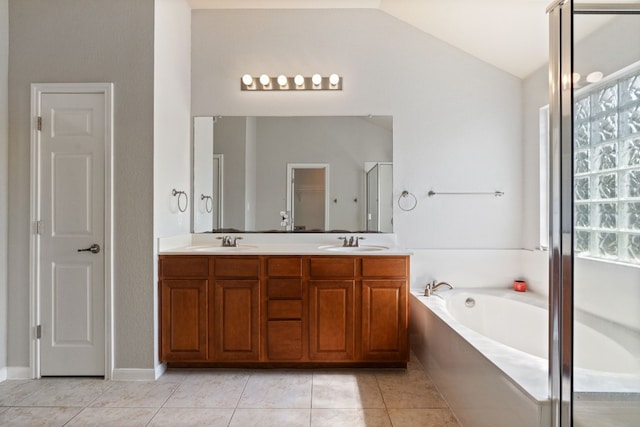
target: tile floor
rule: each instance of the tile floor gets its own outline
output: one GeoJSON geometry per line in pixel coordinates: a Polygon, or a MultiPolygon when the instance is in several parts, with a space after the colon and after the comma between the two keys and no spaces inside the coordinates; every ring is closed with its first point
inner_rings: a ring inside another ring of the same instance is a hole
{"type": "Polygon", "coordinates": [[[212,369],[208,370],[170,370],[157,381],[145,382],[106,381],[94,379],[49,378],[38,380],[8,380],[0,383],[0,426],[231,426],[287,427],[291,426],[400,427],[418,426],[433,427],[459,427],[458,423],[420,364],[414,358],[407,369],[259,370],[212,369]]]}

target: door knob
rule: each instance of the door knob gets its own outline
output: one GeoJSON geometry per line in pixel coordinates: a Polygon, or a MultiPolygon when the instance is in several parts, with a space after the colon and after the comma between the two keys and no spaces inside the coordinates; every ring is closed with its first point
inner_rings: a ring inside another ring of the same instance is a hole
{"type": "Polygon", "coordinates": [[[92,244],[89,248],[81,249],[76,250],[79,252],[90,252],[94,254],[95,254],[99,253],[101,248],[100,247],[98,244],[92,244]]]}

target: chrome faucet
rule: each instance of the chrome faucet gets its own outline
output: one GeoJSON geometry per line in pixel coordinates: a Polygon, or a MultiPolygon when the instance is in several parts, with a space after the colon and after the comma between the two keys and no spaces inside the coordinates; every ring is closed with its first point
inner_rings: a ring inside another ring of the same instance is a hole
{"type": "Polygon", "coordinates": [[[361,246],[359,244],[360,240],[364,240],[366,238],[362,237],[356,236],[351,236],[349,237],[339,237],[340,240],[343,240],[343,247],[357,247],[361,246]]]}
{"type": "Polygon", "coordinates": [[[226,236],[219,237],[217,238],[222,240],[222,247],[238,247],[238,240],[242,240],[242,237],[234,237],[226,235],[226,236]]]}
{"type": "Polygon", "coordinates": [[[446,282],[440,282],[438,283],[435,279],[431,282],[428,282],[425,288],[424,295],[424,296],[428,297],[439,288],[443,286],[445,286],[449,288],[449,289],[453,289],[453,286],[446,282]]]}

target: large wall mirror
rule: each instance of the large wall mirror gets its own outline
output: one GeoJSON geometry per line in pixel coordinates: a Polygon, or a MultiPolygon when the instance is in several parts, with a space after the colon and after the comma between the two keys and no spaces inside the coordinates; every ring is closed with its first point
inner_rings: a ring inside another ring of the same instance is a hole
{"type": "Polygon", "coordinates": [[[363,117],[351,116],[315,117],[194,117],[193,140],[193,182],[192,207],[194,232],[393,232],[392,163],[392,118],[388,116],[363,117]]]}

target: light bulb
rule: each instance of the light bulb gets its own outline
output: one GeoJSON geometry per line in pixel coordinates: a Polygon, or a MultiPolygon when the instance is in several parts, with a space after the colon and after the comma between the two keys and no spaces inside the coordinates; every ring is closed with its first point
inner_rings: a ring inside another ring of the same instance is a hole
{"type": "Polygon", "coordinates": [[[287,85],[287,77],[284,75],[279,75],[277,79],[278,84],[282,87],[287,85]]]}
{"type": "Polygon", "coordinates": [[[332,86],[336,86],[338,83],[340,79],[340,78],[337,74],[333,73],[335,74],[331,74],[329,78],[329,81],[332,86]]]}
{"type": "Polygon", "coordinates": [[[313,86],[318,86],[321,84],[322,78],[320,74],[314,74],[312,77],[312,83],[315,85],[313,86]]]}
{"type": "Polygon", "coordinates": [[[264,86],[268,86],[270,82],[270,77],[266,74],[262,74],[259,79],[261,84],[264,86]]]}
{"type": "Polygon", "coordinates": [[[304,77],[301,75],[299,74],[294,77],[294,81],[297,87],[298,86],[302,86],[304,83],[304,77]]]}
{"type": "Polygon", "coordinates": [[[246,74],[242,76],[242,81],[245,86],[251,86],[253,83],[253,78],[251,75],[247,74],[246,74]]]}
{"type": "Polygon", "coordinates": [[[586,80],[590,83],[595,83],[599,81],[603,78],[603,73],[598,71],[596,71],[587,75],[586,80]]]}

